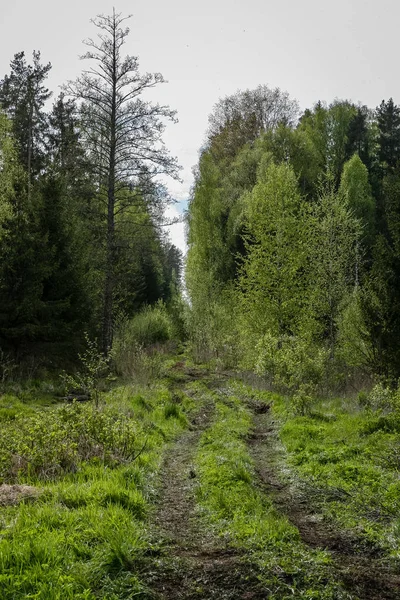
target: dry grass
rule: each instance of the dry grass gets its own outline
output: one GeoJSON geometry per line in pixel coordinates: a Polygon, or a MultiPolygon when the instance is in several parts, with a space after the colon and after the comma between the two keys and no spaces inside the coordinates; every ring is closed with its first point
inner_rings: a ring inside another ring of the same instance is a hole
{"type": "Polygon", "coordinates": [[[37,498],[43,491],[39,488],[34,487],[26,485],[12,485],[2,484],[0,487],[0,506],[7,506],[16,505],[22,501],[27,500],[33,500],[37,498]]]}

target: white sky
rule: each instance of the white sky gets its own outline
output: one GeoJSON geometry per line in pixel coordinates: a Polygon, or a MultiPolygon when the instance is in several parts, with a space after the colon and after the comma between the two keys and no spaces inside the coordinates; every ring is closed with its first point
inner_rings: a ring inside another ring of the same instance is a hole
{"type": "MultiPolygon", "coordinates": [[[[169,126],[164,137],[167,146],[183,167],[182,175],[183,183],[171,182],[169,186],[172,195],[180,202],[169,214],[185,208],[192,179],[191,169],[196,163],[207,125],[208,116],[218,99],[239,89],[253,88],[260,84],[279,87],[298,99],[303,110],[318,100],[332,101],[335,97],[348,99],[374,107],[392,95],[396,103],[400,103],[400,79],[398,73],[398,60],[400,3],[395,0],[289,0],[283,1],[259,0],[160,0],[130,2],[119,0],[116,11],[134,15],[129,22],[131,33],[127,40],[125,52],[139,57],[141,71],[160,71],[169,82],[157,88],[156,100],[178,110],[179,124],[169,126]]],[[[0,78],[9,71],[9,63],[15,53],[24,50],[29,60],[33,49],[41,50],[43,62],[51,62],[53,67],[48,84],[57,96],[59,86],[68,79],[75,79],[83,66],[77,57],[84,52],[82,39],[96,36],[96,30],[88,21],[99,13],[112,13],[112,3],[90,0],[0,0],[0,78]]],[[[183,226],[177,226],[170,229],[173,242],[184,249],[183,226]]]]}

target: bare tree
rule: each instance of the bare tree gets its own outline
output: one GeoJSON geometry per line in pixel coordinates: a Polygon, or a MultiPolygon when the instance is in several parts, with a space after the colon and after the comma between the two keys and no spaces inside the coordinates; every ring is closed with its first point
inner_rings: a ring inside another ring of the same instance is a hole
{"type": "Polygon", "coordinates": [[[209,117],[209,125],[207,133],[207,144],[211,145],[217,138],[222,136],[222,142],[224,154],[234,156],[239,148],[246,143],[252,142],[264,132],[276,128],[280,123],[292,126],[296,123],[299,110],[297,101],[290,98],[287,92],[282,92],[279,88],[271,89],[265,85],[260,85],[253,90],[238,91],[234,94],[221,99],[216,103],[209,117]]]}
{"type": "Polygon", "coordinates": [[[111,16],[100,15],[91,21],[99,30],[96,40],[89,39],[84,42],[90,50],[80,58],[90,61],[91,65],[75,82],[69,82],[65,91],[81,102],[82,133],[91,167],[98,183],[99,200],[104,204],[106,216],[104,234],[106,250],[104,278],[103,321],[102,325],[103,351],[107,355],[112,345],[113,317],[114,273],[116,242],[116,217],[130,208],[135,199],[151,192],[154,199],[155,182],[158,175],[163,174],[177,177],[178,167],[176,159],[172,158],[162,142],[162,134],[167,120],[176,122],[175,111],[143,99],[143,92],[165,81],[160,73],[140,75],[137,56],[122,56],[122,49],[130,30],[122,26],[128,17],[124,17],[114,11],[111,16]]]}

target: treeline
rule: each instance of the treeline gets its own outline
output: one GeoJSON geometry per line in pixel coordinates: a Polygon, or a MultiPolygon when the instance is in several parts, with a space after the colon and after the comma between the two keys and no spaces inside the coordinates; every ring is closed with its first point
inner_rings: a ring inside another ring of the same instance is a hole
{"type": "Polygon", "coordinates": [[[374,110],[348,101],[336,100],[329,105],[319,102],[299,116],[298,105],[285,93],[260,85],[256,90],[241,92],[219,101],[212,114],[206,143],[201,153],[189,209],[189,250],[187,264],[187,283],[192,305],[191,328],[194,347],[199,358],[214,358],[229,366],[238,366],[254,371],[303,400],[324,385],[341,385],[352,377],[377,376],[393,383],[400,377],[400,109],[390,98],[374,110]]]}
{"type": "Polygon", "coordinates": [[[160,173],[176,174],[176,163],[163,146],[161,137],[166,118],[173,118],[174,113],[165,107],[145,102],[140,96],[144,90],[163,81],[160,75],[140,75],[136,57],[122,57],[122,49],[128,30],[121,27],[124,18],[114,12],[113,16],[95,19],[99,35],[96,41],[89,40],[88,64],[80,79],[67,85],[51,106],[52,94],[45,84],[52,65],[42,63],[40,53],[35,51],[30,62],[23,51],[15,55],[10,65],[10,72],[0,80],[0,348],[2,355],[21,362],[33,356],[37,362],[55,365],[60,358],[74,358],[82,346],[85,334],[98,338],[104,352],[110,350],[115,320],[132,316],[144,305],[152,304],[161,299],[168,303],[176,290],[181,270],[181,253],[169,240],[163,229],[163,210],[168,198],[165,190],[156,180],[160,173]]]}

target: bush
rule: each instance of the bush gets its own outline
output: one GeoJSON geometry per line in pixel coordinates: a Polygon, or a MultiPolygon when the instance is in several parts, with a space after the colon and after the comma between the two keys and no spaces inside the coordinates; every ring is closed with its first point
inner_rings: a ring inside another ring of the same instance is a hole
{"type": "Polygon", "coordinates": [[[267,333],[260,339],[256,348],[258,355],[255,371],[258,375],[268,378],[272,384],[282,391],[289,393],[292,398],[292,407],[295,413],[303,415],[310,410],[314,395],[323,377],[327,360],[327,351],[299,337],[289,336],[278,338],[267,333]]]}
{"type": "Polygon", "coordinates": [[[164,344],[174,338],[174,325],[164,303],[160,301],[154,306],[145,308],[131,320],[122,318],[117,325],[114,340],[112,355],[115,369],[119,375],[132,376],[143,384],[147,384],[160,375],[161,363],[158,350],[160,344],[164,344]]]}
{"type": "Polygon", "coordinates": [[[105,408],[98,410],[91,405],[73,404],[40,413],[3,424],[0,442],[0,482],[14,483],[20,476],[36,479],[47,480],[54,479],[64,473],[74,472],[83,461],[92,461],[111,466],[128,463],[133,460],[140,451],[135,422],[127,419],[115,409],[105,408]]]}
{"type": "Polygon", "coordinates": [[[155,305],[146,307],[132,319],[123,323],[117,328],[116,335],[116,343],[133,344],[147,348],[157,343],[162,343],[170,340],[173,336],[173,323],[164,303],[161,301],[155,305]]]}

